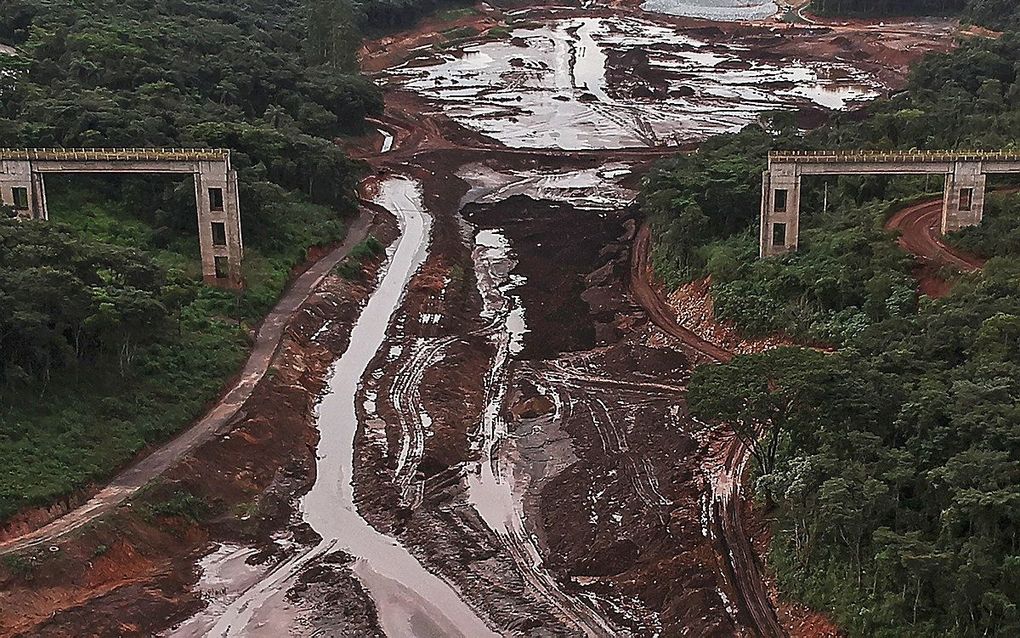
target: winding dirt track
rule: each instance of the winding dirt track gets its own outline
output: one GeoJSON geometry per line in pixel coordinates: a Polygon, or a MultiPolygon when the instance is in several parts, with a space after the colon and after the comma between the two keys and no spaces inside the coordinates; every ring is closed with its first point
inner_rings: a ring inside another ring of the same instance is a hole
{"type": "Polygon", "coordinates": [[[313,264],[295,280],[260,326],[254,346],[248,359],[234,384],[204,416],[176,437],[129,466],[84,504],[37,530],[0,542],[0,556],[53,543],[113,510],[151,481],[168,470],[189,453],[224,430],[250,397],[266,373],[281,344],[288,324],[322,280],[366,235],[375,214],[363,207],[359,216],[352,224],[343,243],[313,264]]]}
{"type": "MultiPolygon", "coordinates": [[[[738,440],[733,439],[725,446],[723,471],[713,488],[715,492],[712,507],[713,531],[723,544],[724,567],[732,586],[739,596],[738,607],[749,616],[756,631],[762,636],[786,636],[768,596],[761,564],[743,527],[740,491],[740,483],[750,451],[738,440]]],[[[674,312],[662,297],[655,283],[650,257],[651,233],[649,224],[645,223],[639,230],[633,244],[630,282],[631,292],[656,326],[680,341],[685,349],[715,362],[728,362],[734,354],[704,339],[678,323],[674,312]]],[[[942,199],[936,199],[919,203],[899,211],[886,222],[885,229],[902,231],[898,243],[903,249],[919,258],[922,262],[939,266],[948,265],[966,272],[979,271],[985,263],[980,258],[957,251],[944,243],[941,238],[942,199]]]]}
{"type": "Polygon", "coordinates": [[[654,280],[650,256],[651,246],[651,227],[646,223],[641,226],[635,238],[632,251],[630,284],[633,295],[655,324],[672,336],[680,340],[685,350],[699,358],[707,357],[715,362],[728,362],[734,357],[733,353],[706,340],[678,323],[672,310],[664,301],[654,280]]]}
{"type": "MultiPolygon", "coordinates": [[[[745,614],[754,630],[761,636],[780,637],[787,635],[778,620],[765,586],[766,582],[760,562],[743,527],[740,488],[742,476],[749,456],[749,449],[738,439],[732,438],[723,449],[723,466],[713,486],[712,521],[713,534],[720,544],[726,577],[738,597],[736,603],[740,611],[745,614]]],[[[649,223],[644,223],[635,237],[632,251],[630,284],[633,295],[658,327],[681,342],[685,350],[701,359],[706,358],[713,362],[728,362],[734,357],[733,353],[706,340],[678,323],[672,310],[662,297],[654,281],[650,257],[651,233],[649,223]]]]}
{"type": "Polygon", "coordinates": [[[898,230],[902,233],[898,240],[899,245],[925,262],[937,265],[947,265],[955,267],[965,272],[973,272],[981,269],[985,262],[977,257],[965,254],[946,245],[941,238],[941,216],[943,203],[941,198],[920,203],[899,211],[886,222],[885,228],[889,230],[898,230]]]}

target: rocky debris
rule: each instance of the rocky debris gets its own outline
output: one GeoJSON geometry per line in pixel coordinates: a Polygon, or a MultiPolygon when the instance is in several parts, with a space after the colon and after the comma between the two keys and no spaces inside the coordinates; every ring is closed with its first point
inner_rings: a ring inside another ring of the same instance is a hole
{"type": "Polygon", "coordinates": [[[717,320],[714,315],[710,290],[711,279],[706,278],[683,285],[669,295],[668,301],[675,310],[678,323],[692,330],[706,340],[727,350],[740,354],[755,353],[786,345],[794,345],[793,340],[787,336],[779,334],[760,338],[750,338],[742,335],[732,322],[717,320]]]}
{"type": "Polygon", "coordinates": [[[352,572],[354,557],[340,550],[323,556],[304,569],[287,593],[289,599],[311,609],[302,621],[311,625],[316,635],[368,638],[386,638],[381,628],[375,605],[369,593],[352,572]]]}
{"type": "Polygon", "coordinates": [[[543,395],[537,395],[522,401],[510,407],[509,410],[517,420],[526,419],[531,419],[551,413],[556,408],[552,401],[543,395]]]}

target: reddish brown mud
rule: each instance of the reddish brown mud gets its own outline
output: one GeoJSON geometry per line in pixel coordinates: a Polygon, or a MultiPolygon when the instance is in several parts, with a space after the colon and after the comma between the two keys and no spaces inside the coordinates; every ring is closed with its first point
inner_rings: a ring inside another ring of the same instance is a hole
{"type": "MultiPolygon", "coordinates": [[[[271,536],[289,520],[293,500],[312,480],[315,431],[310,425],[325,373],[336,353],[344,350],[349,330],[371,288],[374,263],[365,278],[354,282],[330,275],[289,324],[271,370],[224,434],[193,451],[146,491],[84,531],[49,548],[19,552],[0,563],[0,636],[147,636],[185,618],[205,604],[191,587],[195,580],[194,560],[219,542],[245,542],[264,549],[255,560],[268,566],[280,558],[271,536]],[[190,504],[178,514],[168,514],[181,499],[190,504]]],[[[387,243],[396,231],[391,222],[381,218],[371,232],[387,243]]],[[[356,599],[361,593],[349,590],[346,595],[356,599]]]]}
{"type": "MultiPolygon", "coordinates": [[[[649,236],[629,211],[601,211],[522,196],[460,210],[468,186],[457,176],[461,166],[484,160],[499,171],[580,171],[617,161],[639,166],[680,149],[656,146],[613,150],[514,149],[462,127],[420,96],[390,87],[378,126],[395,140],[391,152],[378,153],[384,135],[375,132],[350,149],[380,173],[399,171],[418,180],[434,224],[428,258],[413,280],[359,391],[355,470],[359,510],[377,528],[399,539],[429,570],[455,585],[466,601],[502,632],[527,635],[770,635],[780,633],[759,559],[748,539],[756,518],[744,509],[739,487],[744,457],[736,442],[695,422],[685,413],[684,388],[694,364],[730,358],[735,338],[729,333],[697,334],[704,326],[670,308],[649,270],[649,236]],[[504,265],[526,283],[515,288],[529,333],[502,369],[496,370],[500,343],[476,277],[475,233],[493,229],[505,236],[513,257],[504,265]],[[472,489],[484,463],[497,458],[511,465],[521,529],[501,528],[480,511],[472,489]],[[486,418],[508,428],[487,460],[486,418]]],[[[332,276],[293,323],[273,369],[225,435],[206,443],[173,468],[160,485],[59,547],[0,566],[0,635],[148,635],[187,618],[202,606],[194,560],[223,542],[250,545],[260,550],[250,561],[267,570],[288,556],[287,542],[300,543],[315,534],[291,524],[295,500],[314,480],[314,410],[328,366],[339,354],[373,279],[348,283],[332,276]],[[184,493],[209,506],[198,517],[153,515],[184,493]]],[[[952,46],[936,29],[893,28],[880,39],[870,25],[837,25],[818,28],[708,23],[659,16],[657,22],[687,26],[695,36],[747,45],[750,59],[836,58],[854,62],[895,87],[921,53],[952,46]]],[[[349,556],[336,552],[316,561],[284,592],[314,629],[330,635],[378,635],[374,603],[351,572],[349,556]]],[[[482,4],[476,13],[445,22],[433,19],[408,32],[365,44],[364,69],[381,72],[407,59],[417,47],[448,44],[453,29],[491,30],[509,18],[482,4]]],[[[615,58],[606,65],[613,90],[655,95],[664,83],[648,60],[615,58]]],[[[646,15],[626,3],[614,7],[550,8],[527,17],[646,15]]],[[[808,613],[781,604],[778,618],[793,635],[825,624],[808,613]]],[[[816,125],[827,116],[809,109],[798,114],[803,124],[816,125]]],[[[373,231],[392,240],[392,224],[373,231]]]]}
{"type": "Polygon", "coordinates": [[[886,223],[885,229],[899,231],[900,235],[897,241],[902,248],[916,257],[918,262],[914,273],[917,278],[920,291],[927,296],[938,298],[946,295],[952,290],[952,282],[942,275],[942,270],[946,267],[963,272],[973,272],[981,269],[985,261],[973,255],[968,255],[945,244],[941,237],[941,219],[943,204],[942,198],[919,203],[901,210],[894,214],[886,223]]]}

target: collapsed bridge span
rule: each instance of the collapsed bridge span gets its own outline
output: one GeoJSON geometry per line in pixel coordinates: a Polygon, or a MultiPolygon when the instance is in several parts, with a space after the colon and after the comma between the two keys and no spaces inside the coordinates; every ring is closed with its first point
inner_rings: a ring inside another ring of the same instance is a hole
{"type": "Polygon", "coordinates": [[[48,173],[162,173],[191,174],[194,178],[203,278],[207,284],[235,288],[242,285],[241,262],[243,255],[237,175],[231,165],[230,151],[225,149],[177,148],[90,148],[14,149],[0,149],[0,203],[12,207],[21,218],[48,220],[49,216],[46,200],[44,175],[48,173]]]}
{"type": "Polygon", "coordinates": [[[980,223],[984,209],[986,177],[990,174],[1020,173],[1020,153],[1000,151],[985,152],[933,151],[774,151],[769,154],[767,170],[763,173],[760,236],[760,257],[768,257],[797,250],[799,242],[801,180],[804,175],[943,175],[945,180],[941,226],[943,234],[980,223]]]}

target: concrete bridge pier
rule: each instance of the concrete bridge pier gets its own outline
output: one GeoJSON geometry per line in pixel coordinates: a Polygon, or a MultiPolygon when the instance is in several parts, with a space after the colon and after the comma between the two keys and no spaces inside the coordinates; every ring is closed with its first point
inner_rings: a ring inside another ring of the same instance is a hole
{"type": "Polygon", "coordinates": [[[224,149],[180,149],[133,148],[129,149],[0,149],[0,202],[13,208],[21,218],[45,220],[49,218],[46,202],[44,173],[98,173],[171,174],[192,175],[194,180],[203,281],[214,286],[237,288],[243,287],[241,264],[243,256],[237,172],[231,167],[230,152],[224,149]]]}
{"type": "Polygon", "coordinates": [[[797,249],[799,240],[799,220],[801,175],[797,164],[786,164],[773,167],[763,173],[763,185],[760,236],[760,257],[766,257],[783,254],[797,249]]]}
{"type": "Polygon", "coordinates": [[[982,219],[985,200],[986,179],[981,162],[955,162],[951,172],[946,175],[942,221],[942,233],[945,234],[962,228],[979,224],[982,219]]]}
{"type": "Polygon", "coordinates": [[[941,227],[943,235],[982,222],[988,174],[1020,174],[1020,153],[1009,151],[835,151],[773,151],[769,153],[768,168],[763,175],[760,241],[760,257],[768,257],[796,250],[798,246],[801,177],[805,175],[935,175],[945,177],[941,227]]]}
{"type": "Polygon", "coordinates": [[[20,218],[48,220],[43,176],[32,170],[31,161],[15,160],[0,160],[0,202],[13,208],[20,218]]]}
{"type": "Polygon", "coordinates": [[[237,172],[222,162],[201,161],[194,176],[203,277],[206,283],[231,287],[239,287],[243,284],[241,268],[243,245],[241,235],[237,172]]]}

